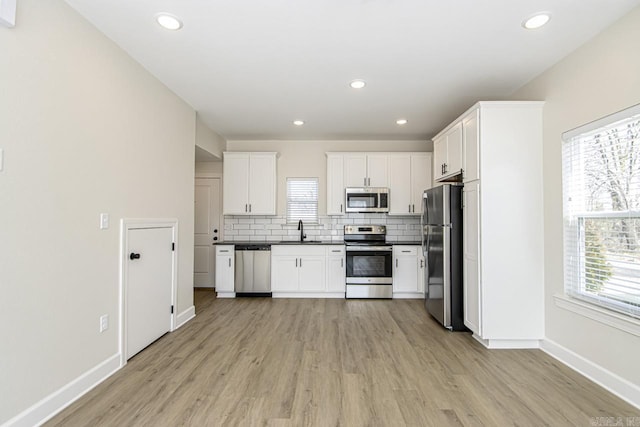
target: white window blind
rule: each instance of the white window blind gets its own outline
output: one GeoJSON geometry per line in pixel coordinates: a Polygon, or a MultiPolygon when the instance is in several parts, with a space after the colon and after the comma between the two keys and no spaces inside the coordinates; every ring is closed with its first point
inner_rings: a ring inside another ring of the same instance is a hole
{"type": "Polygon", "coordinates": [[[563,189],[565,290],[566,294],[640,319],[640,105],[639,105],[563,134],[563,189]]]}
{"type": "Polygon", "coordinates": [[[318,223],[318,178],[287,178],[287,223],[297,223],[300,219],[305,223],[318,223]]]}

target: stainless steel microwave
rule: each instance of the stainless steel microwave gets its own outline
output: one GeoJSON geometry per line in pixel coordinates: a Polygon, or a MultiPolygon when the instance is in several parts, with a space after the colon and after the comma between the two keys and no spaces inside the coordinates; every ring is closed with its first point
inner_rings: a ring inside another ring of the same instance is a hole
{"type": "Polygon", "coordinates": [[[345,189],[346,198],[345,202],[346,212],[356,212],[360,213],[367,212],[380,212],[384,213],[389,211],[389,189],[380,187],[353,187],[345,189]]]}

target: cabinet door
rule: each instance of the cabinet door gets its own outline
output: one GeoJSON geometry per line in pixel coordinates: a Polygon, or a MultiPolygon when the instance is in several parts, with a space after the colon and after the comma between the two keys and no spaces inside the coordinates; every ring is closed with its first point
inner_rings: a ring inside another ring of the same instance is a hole
{"type": "Polygon", "coordinates": [[[406,215],[412,213],[411,182],[412,173],[411,166],[412,166],[411,155],[389,155],[389,172],[390,206],[389,215],[406,215]]]}
{"type": "Polygon", "coordinates": [[[218,247],[216,251],[215,286],[216,292],[234,292],[234,250],[233,246],[218,247]]]}
{"type": "Polygon", "coordinates": [[[444,166],[446,162],[447,152],[447,141],[446,134],[434,140],[433,165],[433,172],[434,180],[437,180],[443,176],[444,176],[444,166]]]}
{"type": "Polygon", "coordinates": [[[388,162],[389,156],[386,154],[367,154],[367,185],[373,187],[389,187],[389,169],[388,162]]]}
{"type": "Polygon", "coordinates": [[[341,155],[332,155],[327,156],[327,215],[344,215],[345,192],[344,177],[344,157],[341,155]]]}
{"type": "Polygon", "coordinates": [[[412,213],[418,214],[422,214],[422,198],[424,190],[432,188],[432,168],[431,153],[426,153],[424,154],[415,154],[411,156],[411,207],[412,213]]]}
{"type": "Polygon", "coordinates": [[[479,197],[480,185],[478,180],[465,185],[463,193],[463,282],[464,308],[464,324],[477,335],[482,336],[482,327],[481,320],[482,314],[480,272],[479,251],[480,212],[479,197]]]}
{"type": "Polygon", "coordinates": [[[422,246],[418,250],[418,292],[424,293],[425,276],[426,268],[426,260],[422,251],[422,246]]]}
{"type": "Polygon", "coordinates": [[[418,279],[418,264],[417,247],[413,246],[394,246],[393,250],[394,252],[393,290],[395,292],[419,292],[418,279]]]}
{"type": "Polygon", "coordinates": [[[225,153],[224,157],[223,180],[223,213],[226,215],[243,215],[248,214],[249,194],[249,155],[246,153],[225,153]]]}
{"type": "Polygon", "coordinates": [[[298,263],[299,258],[295,256],[284,255],[280,256],[272,256],[271,275],[271,286],[272,292],[294,292],[298,291],[298,274],[299,272],[298,263]]]}
{"type": "Polygon", "coordinates": [[[309,292],[324,292],[326,287],[326,260],[325,256],[307,256],[299,258],[299,290],[309,292]]]}
{"type": "Polygon", "coordinates": [[[463,133],[463,182],[465,183],[479,179],[479,131],[478,120],[479,110],[475,110],[462,119],[463,133]]]}
{"type": "Polygon", "coordinates": [[[366,174],[367,162],[365,154],[344,154],[344,183],[345,187],[361,187],[367,185],[366,174]]]}
{"type": "Polygon", "coordinates": [[[344,256],[329,256],[327,259],[327,292],[345,292],[346,276],[345,263],[346,261],[344,256]]]}
{"type": "Polygon", "coordinates": [[[269,153],[263,154],[251,154],[249,168],[249,213],[255,215],[276,215],[276,158],[275,154],[269,153]]]}
{"type": "Polygon", "coordinates": [[[454,175],[460,172],[462,168],[462,124],[458,122],[447,134],[447,158],[445,170],[445,175],[454,175]]]}

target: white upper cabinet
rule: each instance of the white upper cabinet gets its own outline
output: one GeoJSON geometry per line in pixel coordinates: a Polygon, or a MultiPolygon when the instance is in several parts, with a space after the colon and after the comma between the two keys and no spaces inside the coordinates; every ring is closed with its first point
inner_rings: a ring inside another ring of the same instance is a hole
{"type": "Polygon", "coordinates": [[[343,187],[362,187],[367,185],[367,156],[363,153],[353,154],[344,154],[344,180],[343,187]]]}
{"type": "Polygon", "coordinates": [[[327,215],[344,215],[345,211],[345,201],[344,168],[344,155],[327,154],[327,215]]]}
{"type": "Polygon", "coordinates": [[[369,153],[367,156],[367,186],[376,187],[389,187],[389,170],[388,161],[389,157],[388,154],[375,154],[369,153]]]}
{"type": "Polygon", "coordinates": [[[480,179],[479,158],[479,117],[480,111],[479,109],[475,109],[462,118],[462,123],[463,171],[463,182],[465,183],[480,179]]]}
{"type": "Polygon", "coordinates": [[[432,186],[432,157],[431,153],[398,153],[400,154],[389,154],[389,163],[390,215],[417,215],[422,213],[422,193],[432,186]]]}
{"type": "Polygon", "coordinates": [[[276,159],[277,153],[271,152],[225,152],[223,170],[223,214],[228,215],[276,215],[276,159]]]}
{"type": "Polygon", "coordinates": [[[434,181],[445,181],[460,174],[462,169],[462,123],[457,123],[435,138],[434,139],[434,181]]]}

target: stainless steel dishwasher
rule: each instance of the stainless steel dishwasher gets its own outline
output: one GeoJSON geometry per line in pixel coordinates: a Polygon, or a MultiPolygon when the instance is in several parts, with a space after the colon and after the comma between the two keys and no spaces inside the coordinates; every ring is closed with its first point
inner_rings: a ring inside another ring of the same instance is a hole
{"type": "Polygon", "coordinates": [[[235,279],[234,283],[236,296],[271,296],[270,275],[271,248],[269,244],[235,244],[235,279]]]}

